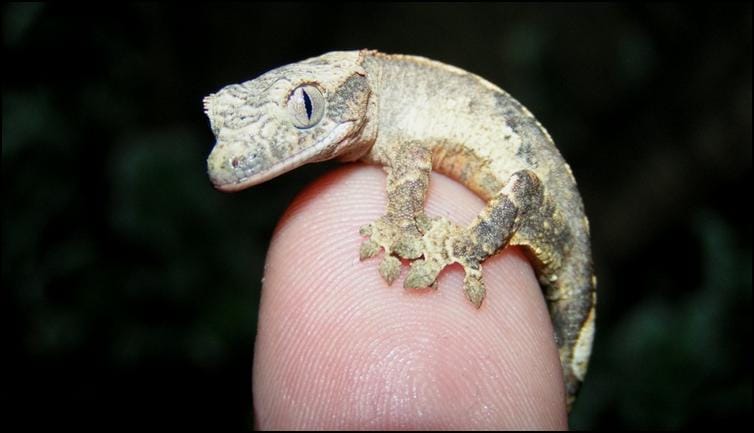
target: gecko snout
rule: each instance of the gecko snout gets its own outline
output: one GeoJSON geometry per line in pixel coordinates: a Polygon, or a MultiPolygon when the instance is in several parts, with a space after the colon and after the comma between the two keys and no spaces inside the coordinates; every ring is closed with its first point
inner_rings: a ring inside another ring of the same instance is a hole
{"type": "Polygon", "coordinates": [[[268,178],[264,176],[270,165],[265,153],[260,148],[250,148],[242,142],[234,141],[223,142],[218,141],[207,158],[207,167],[209,178],[216,189],[227,192],[238,191],[262,182],[268,178]]]}

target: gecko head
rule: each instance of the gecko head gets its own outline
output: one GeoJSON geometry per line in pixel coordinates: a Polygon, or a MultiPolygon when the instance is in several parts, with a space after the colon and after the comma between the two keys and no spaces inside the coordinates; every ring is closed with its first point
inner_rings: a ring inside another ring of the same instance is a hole
{"type": "Polygon", "coordinates": [[[217,141],[207,160],[209,177],[216,188],[225,191],[237,191],[262,182],[307,163],[329,159],[350,151],[361,142],[360,135],[365,123],[371,91],[364,70],[360,65],[359,52],[333,52],[315,58],[274,69],[251,81],[228,86],[204,99],[204,107],[217,141]]]}

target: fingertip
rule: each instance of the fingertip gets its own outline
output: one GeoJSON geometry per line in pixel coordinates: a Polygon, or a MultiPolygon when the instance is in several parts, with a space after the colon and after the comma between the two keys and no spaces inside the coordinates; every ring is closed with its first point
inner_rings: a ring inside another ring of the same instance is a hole
{"type": "MultiPolygon", "coordinates": [[[[478,310],[463,294],[463,273],[459,266],[450,266],[440,276],[438,289],[404,290],[405,266],[392,286],[382,281],[378,271],[381,255],[360,262],[359,251],[363,239],[358,229],[381,216],[385,208],[385,174],[377,167],[351,165],[322,177],[296,198],[276,229],[268,254],[255,351],[254,400],[260,428],[398,428],[565,427],[565,417],[562,378],[547,311],[533,271],[521,253],[513,247],[483,263],[487,295],[478,310]]],[[[446,217],[460,224],[468,224],[482,208],[483,202],[457,183],[433,173],[427,204],[428,214],[446,217]]]]}

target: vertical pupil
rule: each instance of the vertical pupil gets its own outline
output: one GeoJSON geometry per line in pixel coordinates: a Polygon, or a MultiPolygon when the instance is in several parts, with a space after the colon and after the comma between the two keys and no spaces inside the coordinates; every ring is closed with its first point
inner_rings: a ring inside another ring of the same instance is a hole
{"type": "Polygon", "coordinates": [[[311,119],[312,111],[312,105],[311,100],[309,96],[306,91],[302,89],[303,99],[304,97],[304,103],[308,119],[311,119]]]}

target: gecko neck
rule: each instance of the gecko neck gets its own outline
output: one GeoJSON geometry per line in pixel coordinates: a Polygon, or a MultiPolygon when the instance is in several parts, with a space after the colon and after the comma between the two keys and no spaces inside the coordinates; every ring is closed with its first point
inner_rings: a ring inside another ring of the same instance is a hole
{"type": "Polygon", "coordinates": [[[378,98],[376,92],[373,91],[369,98],[366,112],[366,116],[358,132],[355,135],[340,147],[344,150],[338,153],[338,160],[345,162],[355,161],[362,158],[370,152],[377,138],[379,120],[378,111],[378,98]]]}

